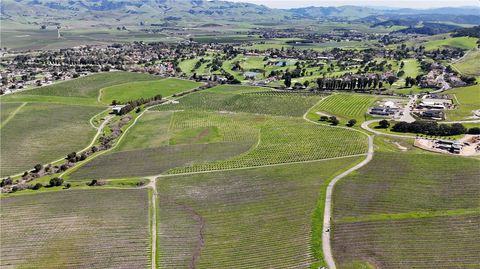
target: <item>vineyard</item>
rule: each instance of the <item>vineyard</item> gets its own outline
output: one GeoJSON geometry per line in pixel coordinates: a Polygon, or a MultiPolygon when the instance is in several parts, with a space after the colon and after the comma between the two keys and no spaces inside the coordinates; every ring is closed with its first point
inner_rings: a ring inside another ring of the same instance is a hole
{"type": "Polygon", "coordinates": [[[180,99],[178,104],[171,104],[157,107],[160,110],[180,110],[184,109],[195,110],[217,111],[244,112],[259,114],[265,114],[283,116],[301,116],[311,107],[321,99],[321,96],[309,96],[297,94],[261,94],[263,93],[253,95],[245,93],[239,93],[239,87],[235,87],[233,91],[223,90],[219,93],[220,89],[213,89],[213,91],[205,91],[190,95],[180,99]]]}
{"type": "Polygon", "coordinates": [[[65,191],[2,198],[1,216],[0,221],[1,226],[2,250],[0,254],[0,268],[139,268],[145,268],[150,264],[148,190],[87,190],[65,191]]]}
{"type": "Polygon", "coordinates": [[[198,87],[203,84],[196,82],[173,78],[167,78],[167,79],[148,81],[138,81],[115,85],[101,89],[100,101],[108,105],[114,100],[120,102],[124,102],[141,98],[151,98],[157,95],[165,97],[184,91],[198,87]]]}
{"type": "Polygon", "coordinates": [[[247,151],[253,144],[249,142],[242,142],[230,143],[218,143],[187,145],[177,145],[118,152],[102,155],[76,170],[69,177],[74,180],[85,179],[101,179],[156,175],[164,172],[172,168],[196,163],[227,159],[247,151]]]}
{"type": "Polygon", "coordinates": [[[311,251],[311,218],[318,201],[323,201],[321,190],[325,180],[359,160],[353,157],[336,160],[322,161],[306,164],[292,164],[283,166],[248,169],[240,171],[224,171],[184,176],[160,177],[158,181],[159,201],[159,225],[157,229],[159,244],[158,260],[161,268],[204,268],[307,268],[319,258],[311,251]]]}
{"type": "Polygon", "coordinates": [[[427,211],[448,210],[478,207],[480,202],[480,186],[478,182],[480,172],[477,168],[480,162],[474,159],[463,158],[440,155],[426,154],[392,153],[377,153],[373,160],[355,174],[338,183],[334,197],[335,208],[334,216],[338,219],[349,217],[391,213],[407,213],[413,211],[427,211]]]}
{"type": "Polygon", "coordinates": [[[88,145],[95,132],[88,122],[91,117],[103,110],[101,107],[47,104],[37,103],[28,103],[17,112],[2,128],[0,149],[3,156],[9,156],[0,158],[1,170],[1,176],[19,173],[31,168],[38,163],[46,163],[61,158],[70,152],[79,150],[88,145]]]}
{"type": "Polygon", "coordinates": [[[334,193],[334,213],[333,245],[335,258],[341,264],[340,268],[352,268],[350,263],[361,262],[369,262],[378,267],[385,268],[416,268],[420,267],[437,268],[446,268],[471,266],[476,267],[480,266],[480,261],[475,253],[480,251],[478,231],[480,195],[478,160],[465,158],[432,154],[401,152],[378,152],[370,163],[338,183],[334,193]]]}
{"type": "Polygon", "coordinates": [[[119,84],[135,81],[143,81],[160,79],[157,77],[152,75],[128,72],[112,72],[110,73],[104,73],[92,75],[73,80],[57,83],[56,84],[28,91],[19,92],[18,95],[32,95],[51,96],[74,97],[95,99],[91,102],[96,102],[100,89],[119,84]]]}
{"type": "Polygon", "coordinates": [[[294,162],[307,161],[338,157],[365,153],[367,150],[367,142],[364,136],[360,133],[344,129],[334,128],[312,124],[300,119],[296,119],[280,117],[272,117],[260,126],[260,136],[258,144],[252,149],[245,153],[227,160],[208,163],[197,164],[190,166],[173,169],[168,173],[179,173],[226,169],[267,165],[294,162]]]}
{"type": "Polygon", "coordinates": [[[478,253],[480,253],[480,233],[478,232],[480,219],[480,214],[443,217],[410,219],[391,221],[341,223],[335,224],[333,246],[334,254],[338,263],[336,268],[363,268],[351,266],[352,263],[360,261],[368,262],[372,268],[479,268],[480,260],[478,253]]]}
{"type": "Polygon", "coordinates": [[[351,119],[355,119],[360,122],[360,121],[364,121],[364,117],[367,112],[369,107],[373,105],[378,98],[374,96],[370,95],[356,94],[347,94],[342,93],[340,94],[336,94],[329,97],[319,103],[312,108],[311,112],[323,112],[347,120],[351,119]]]}

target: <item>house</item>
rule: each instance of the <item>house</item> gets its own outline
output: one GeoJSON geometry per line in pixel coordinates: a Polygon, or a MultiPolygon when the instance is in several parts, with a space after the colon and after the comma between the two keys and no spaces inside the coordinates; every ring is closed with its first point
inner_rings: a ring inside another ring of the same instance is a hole
{"type": "Polygon", "coordinates": [[[121,113],[122,108],[126,106],[124,105],[114,105],[116,106],[112,106],[112,110],[113,114],[120,115],[121,113]]]}
{"type": "Polygon", "coordinates": [[[442,120],[444,119],[444,112],[440,110],[426,110],[421,113],[421,116],[425,118],[435,119],[442,120]]]}
{"type": "Polygon", "coordinates": [[[397,110],[398,109],[393,109],[389,107],[375,107],[371,108],[369,113],[372,115],[387,116],[394,115],[397,110]]]}

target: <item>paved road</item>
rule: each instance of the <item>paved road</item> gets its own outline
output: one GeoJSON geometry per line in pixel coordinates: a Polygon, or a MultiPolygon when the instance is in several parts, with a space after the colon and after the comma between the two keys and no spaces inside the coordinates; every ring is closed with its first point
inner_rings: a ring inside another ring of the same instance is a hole
{"type": "Polygon", "coordinates": [[[332,254],[331,244],[330,237],[332,201],[332,197],[335,184],[340,180],[352,172],[362,167],[368,163],[372,160],[374,154],[373,139],[373,134],[368,137],[368,150],[367,157],[360,163],[351,168],[339,175],[334,178],[329,184],[327,188],[326,195],[323,224],[322,243],[323,255],[329,269],[336,269],[336,267],[332,254]]]}
{"type": "Polygon", "coordinates": [[[415,95],[411,97],[408,103],[404,108],[403,114],[400,119],[400,121],[410,122],[409,123],[416,121],[414,120],[416,119],[412,117],[410,113],[411,113],[411,107],[413,107],[418,97],[416,96],[418,95],[415,95]]]}
{"type": "Polygon", "coordinates": [[[383,135],[395,137],[404,138],[415,138],[414,136],[402,135],[393,134],[381,132],[371,128],[367,125],[369,125],[372,123],[382,121],[378,119],[374,120],[371,120],[364,122],[361,124],[361,128],[368,131],[378,135],[383,135]]]}

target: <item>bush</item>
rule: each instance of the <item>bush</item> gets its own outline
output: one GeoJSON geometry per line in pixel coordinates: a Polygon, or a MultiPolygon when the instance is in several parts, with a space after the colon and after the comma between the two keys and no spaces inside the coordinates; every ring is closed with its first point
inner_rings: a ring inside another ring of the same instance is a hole
{"type": "Polygon", "coordinates": [[[352,127],[358,122],[354,119],[352,119],[348,121],[347,125],[348,127],[352,127]]]}
{"type": "Polygon", "coordinates": [[[63,184],[63,179],[56,177],[51,179],[50,179],[49,183],[49,187],[60,186],[63,184]]]}
{"type": "Polygon", "coordinates": [[[3,186],[11,185],[13,184],[13,180],[9,177],[2,179],[2,181],[0,183],[0,187],[5,187],[3,186]]]}
{"type": "Polygon", "coordinates": [[[387,128],[391,125],[390,124],[387,120],[381,120],[379,123],[379,127],[382,128],[386,129],[387,128]]]}
{"type": "Polygon", "coordinates": [[[65,189],[69,189],[71,186],[70,182],[69,184],[68,182],[65,186],[65,189]]]}
{"type": "Polygon", "coordinates": [[[478,127],[472,127],[474,128],[469,128],[467,132],[469,134],[477,135],[480,134],[480,128],[478,127]]]}
{"type": "Polygon", "coordinates": [[[34,190],[38,190],[44,186],[40,183],[36,183],[32,188],[34,190]]]}
{"type": "Polygon", "coordinates": [[[432,136],[446,136],[457,135],[466,133],[466,128],[462,124],[456,123],[450,125],[444,124],[438,124],[437,122],[427,121],[416,121],[411,123],[403,122],[398,122],[392,127],[392,131],[399,132],[405,132],[418,133],[427,135],[432,136]]]}
{"type": "Polygon", "coordinates": [[[319,120],[320,121],[328,121],[328,117],[326,116],[321,116],[319,120]]]}
{"type": "Polygon", "coordinates": [[[41,171],[43,167],[43,165],[41,164],[36,164],[34,167],[35,172],[37,173],[41,171]]]}

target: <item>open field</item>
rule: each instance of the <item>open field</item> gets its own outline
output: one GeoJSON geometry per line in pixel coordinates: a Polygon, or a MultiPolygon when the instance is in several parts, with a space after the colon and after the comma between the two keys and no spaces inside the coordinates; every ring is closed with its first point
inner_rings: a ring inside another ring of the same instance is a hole
{"type": "Polygon", "coordinates": [[[141,176],[156,175],[175,167],[197,163],[225,159],[242,153],[248,150],[252,145],[252,143],[247,142],[239,143],[219,143],[188,145],[163,146],[155,148],[125,151],[106,154],[98,157],[72,173],[69,178],[76,180],[79,179],[98,179],[119,178],[135,176],[141,176]]]}
{"type": "Polygon", "coordinates": [[[101,91],[100,99],[102,103],[109,104],[114,100],[120,102],[124,102],[141,98],[150,98],[160,94],[164,97],[177,93],[198,87],[201,83],[185,80],[173,78],[168,78],[166,79],[149,81],[133,82],[126,83],[103,88],[101,91]]]}
{"type": "Polygon", "coordinates": [[[270,92],[267,93],[265,88],[234,86],[219,86],[214,88],[187,96],[179,100],[178,104],[163,105],[158,107],[159,110],[175,110],[186,109],[195,110],[218,111],[245,112],[259,114],[265,114],[287,116],[301,116],[312,106],[321,99],[321,96],[307,96],[293,93],[281,95],[270,92]],[[259,91],[259,94],[253,94],[254,91],[259,91]]]}
{"type": "Polygon", "coordinates": [[[476,49],[477,50],[473,50],[469,51],[465,57],[459,61],[453,64],[455,68],[465,75],[476,76],[480,76],[480,50],[476,49]]]}
{"type": "Polygon", "coordinates": [[[480,109],[480,85],[475,85],[471,86],[452,89],[444,92],[448,94],[454,95],[453,101],[458,105],[458,109],[448,110],[446,112],[448,121],[459,120],[468,120],[469,117],[473,116],[473,111],[480,109]]]}
{"type": "Polygon", "coordinates": [[[6,122],[13,118],[16,113],[24,106],[24,103],[0,103],[0,129],[4,124],[5,126],[6,122]]]}
{"type": "MultiPolygon", "coordinates": [[[[71,97],[78,98],[83,98],[84,101],[89,103],[96,104],[100,89],[105,87],[135,81],[156,80],[160,78],[152,75],[127,72],[110,72],[91,75],[72,80],[61,82],[51,85],[35,89],[23,91],[13,95],[6,96],[1,98],[2,101],[7,101],[12,100],[17,102],[22,101],[22,97],[29,101],[38,96],[40,102],[41,101],[48,102],[49,99],[53,97],[53,101],[57,100],[61,100],[68,102],[71,97]],[[59,98],[61,97],[69,97],[69,98],[59,98]]],[[[75,98],[73,102],[69,102],[71,104],[75,104],[75,98]]]]}
{"type": "Polygon", "coordinates": [[[63,191],[3,198],[0,217],[2,250],[0,254],[0,264],[2,268],[127,268],[146,268],[150,261],[148,190],[64,190],[63,191]]]}
{"type": "Polygon", "coordinates": [[[0,158],[2,176],[22,172],[28,169],[39,163],[46,163],[60,158],[73,151],[77,151],[88,145],[95,132],[94,128],[90,126],[88,122],[91,117],[103,110],[103,108],[99,107],[50,104],[28,103],[6,124],[1,128],[1,136],[2,142],[0,146],[2,154],[2,158],[0,158]]]}
{"type": "Polygon", "coordinates": [[[443,217],[410,219],[391,221],[340,223],[335,225],[334,239],[333,243],[334,253],[338,264],[337,268],[363,268],[358,266],[359,260],[373,268],[476,268],[480,266],[480,259],[478,255],[480,251],[480,237],[478,230],[480,219],[480,210],[478,214],[443,217]],[[357,262],[357,266],[352,266],[353,262],[357,262]]]}
{"type": "Polygon", "coordinates": [[[163,112],[157,115],[152,112],[147,114],[148,118],[139,120],[140,125],[133,128],[120,147],[126,149],[133,149],[137,146],[149,148],[124,151],[103,155],[77,170],[71,176],[76,179],[95,178],[115,178],[139,175],[153,175],[162,173],[171,168],[170,173],[181,173],[255,166],[315,160],[361,154],[366,152],[367,143],[363,135],[355,131],[312,124],[299,118],[277,117],[241,113],[235,114],[193,111],[173,112],[167,134],[165,125],[168,120],[163,112]],[[152,133],[151,137],[140,137],[138,132],[146,130],[147,134],[152,133]]]}
{"type": "Polygon", "coordinates": [[[368,108],[373,105],[378,98],[377,96],[360,94],[356,94],[340,93],[329,97],[324,100],[320,102],[311,109],[311,112],[323,112],[329,115],[335,116],[345,120],[355,119],[359,122],[364,121],[368,108]]]}
{"type": "Polygon", "coordinates": [[[448,210],[479,207],[480,199],[478,195],[480,191],[478,180],[480,173],[477,168],[480,163],[478,160],[453,156],[448,156],[436,154],[411,154],[407,152],[395,153],[383,153],[376,153],[373,160],[366,166],[350,176],[339,182],[336,188],[334,199],[335,208],[334,215],[337,220],[342,218],[381,214],[406,213],[413,211],[425,211],[448,210]]]}
{"type": "Polygon", "coordinates": [[[312,213],[318,203],[322,203],[324,199],[321,189],[326,180],[336,173],[356,162],[359,158],[348,158],[330,161],[322,161],[306,164],[292,164],[282,166],[199,174],[184,176],[162,177],[158,179],[159,203],[159,225],[157,230],[159,243],[158,259],[162,268],[181,268],[194,266],[199,268],[307,268],[321,256],[311,248],[312,213]]]}
{"type": "Polygon", "coordinates": [[[480,186],[477,181],[480,175],[478,170],[479,160],[426,153],[411,149],[406,152],[377,152],[373,160],[367,165],[338,183],[334,195],[334,217],[333,240],[334,255],[340,268],[354,268],[351,263],[368,263],[372,266],[383,268],[448,267],[480,266],[480,261],[477,254],[480,249],[477,230],[480,213],[480,186]]]}
{"type": "Polygon", "coordinates": [[[360,133],[344,129],[327,127],[328,126],[317,125],[307,122],[302,119],[295,119],[280,117],[273,117],[263,123],[260,129],[260,137],[257,145],[246,153],[240,155],[227,160],[200,164],[195,164],[190,166],[173,169],[168,173],[179,173],[226,169],[267,165],[294,162],[308,161],[338,157],[367,153],[367,142],[365,137],[360,133]]]}
{"type": "Polygon", "coordinates": [[[430,41],[427,42],[421,45],[425,46],[426,51],[427,50],[432,50],[441,49],[445,47],[450,47],[464,49],[466,50],[476,48],[476,43],[478,39],[479,38],[467,37],[448,37],[448,38],[430,41]]]}

